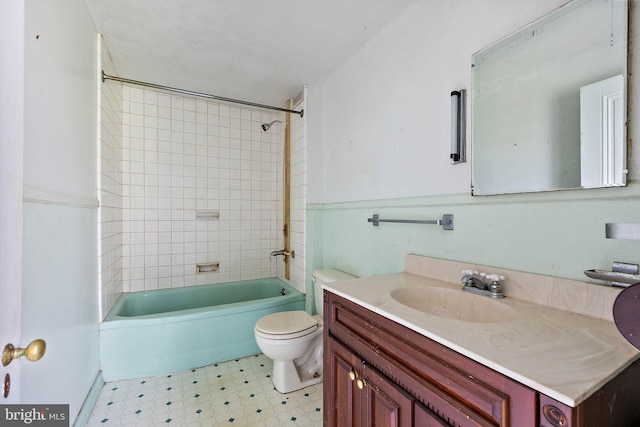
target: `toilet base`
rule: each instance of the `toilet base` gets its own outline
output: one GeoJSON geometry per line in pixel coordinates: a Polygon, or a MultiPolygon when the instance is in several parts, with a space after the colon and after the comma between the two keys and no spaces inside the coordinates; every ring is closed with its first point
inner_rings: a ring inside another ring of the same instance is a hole
{"type": "Polygon", "coordinates": [[[320,332],[314,338],[309,349],[300,358],[293,360],[274,360],[272,381],[276,389],[281,393],[287,393],[301,389],[322,382],[323,366],[323,358],[322,335],[320,332]]]}
{"type": "Polygon", "coordinates": [[[307,373],[301,374],[293,361],[279,360],[274,360],[272,379],[272,381],[276,390],[283,394],[302,389],[322,382],[322,374],[317,372],[315,374],[307,373]]]}

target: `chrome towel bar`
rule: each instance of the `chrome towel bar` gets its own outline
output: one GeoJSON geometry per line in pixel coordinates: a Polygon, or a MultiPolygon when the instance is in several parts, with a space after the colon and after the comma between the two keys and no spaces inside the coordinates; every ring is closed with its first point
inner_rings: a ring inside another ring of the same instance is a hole
{"type": "Polygon", "coordinates": [[[422,224],[441,225],[444,230],[454,230],[453,219],[454,219],[453,214],[444,214],[442,219],[434,220],[412,220],[390,219],[381,219],[378,214],[373,214],[372,218],[368,218],[368,222],[373,223],[373,226],[379,226],[380,222],[397,223],[422,224]]]}

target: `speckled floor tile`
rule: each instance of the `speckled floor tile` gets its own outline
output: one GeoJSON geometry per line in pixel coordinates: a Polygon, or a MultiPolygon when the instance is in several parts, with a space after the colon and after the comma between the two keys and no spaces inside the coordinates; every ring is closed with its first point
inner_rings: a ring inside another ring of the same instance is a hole
{"type": "Polygon", "coordinates": [[[87,426],[92,427],[194,426],[267,427],[294,426],[317,427],[322,426],[322,383],[292,393],[282,394],[275,390],[271,381],[272,361],[262,354],[163,376],[109,382],[104,385],[87,426]]]}

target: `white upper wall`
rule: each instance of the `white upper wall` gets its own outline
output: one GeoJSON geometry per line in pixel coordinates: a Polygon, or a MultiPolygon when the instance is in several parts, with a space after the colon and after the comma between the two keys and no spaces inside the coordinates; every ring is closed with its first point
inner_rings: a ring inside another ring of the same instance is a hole
{"type": "MultiPolygon", "coordinates": [[[[449,159],[450,135],[450,91],[471,88],[471,56],[475,52],[563,5],[568,0],[542,0],[534,2],[515,2],[511,0],[462,0],[454,2],[434,1],[416,1],[341,67],[323,81],[310,85],[309,128],[309,203],[353,201],[470,192],[471,174],[470,162],[452,166],[449,159]]],[[[467,138],[470,133],[467,119],[467,138]]]]}
{"type": "MultiPolygon", "coordinates": [[[[79,198],[97,200],[96,179],[96,131],[97,79],[96,70],[97,46],[93,24],[83,1],[67,1],[63,3],[50,5],[45,2],[31,2],[27,4],[28,11],[40,11],[27,16],[25,34],[25,48],[29,54],[25,56],[25,135],[24,184],[27,190],[38,190],[36,197],[51,198],[51,193],[79,198]]],[[[32,195],[34,191],[27,191],[26,196],[32,195]]]]}

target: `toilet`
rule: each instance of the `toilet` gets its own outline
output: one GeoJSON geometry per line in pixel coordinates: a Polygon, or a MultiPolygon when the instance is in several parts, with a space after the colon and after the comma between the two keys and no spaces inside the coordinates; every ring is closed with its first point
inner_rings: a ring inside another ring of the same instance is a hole
{"type": "Polygon", "coordinates": [[[312,280],[314,284],[314,298],[317,315],[313,317],[304,311],[288,311],[271,314],[263,317],[256,322],[254,329],[256,342],[263,354],[273,360],[273,369],[272,380],[275,387],[280,393],[287,393],[307,387],[322,381],[323,356],[322,342],[323,324],[322,320],[323,302],[323,295],[322,284],[355,278],[353,276],[338,270],[318,270],[313,273],[312,280]]]}

